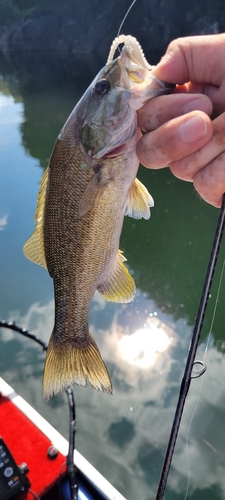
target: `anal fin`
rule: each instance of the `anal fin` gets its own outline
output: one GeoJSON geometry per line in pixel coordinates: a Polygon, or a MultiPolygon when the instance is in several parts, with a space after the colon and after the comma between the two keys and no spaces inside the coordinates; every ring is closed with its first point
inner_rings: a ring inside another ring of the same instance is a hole
{"type": "Polygon", "coordinates": [[[109,301],[121,303],[125,303],[129,302],[134,298],[136,289],[134,281],[128,270],[124,264],[124,262],[126,259],[121,251],[119,249],[117,257],[116,264],[114,271],[108,280],[107,280],[98,287],[98,290],[103,297],[109,301]]]}

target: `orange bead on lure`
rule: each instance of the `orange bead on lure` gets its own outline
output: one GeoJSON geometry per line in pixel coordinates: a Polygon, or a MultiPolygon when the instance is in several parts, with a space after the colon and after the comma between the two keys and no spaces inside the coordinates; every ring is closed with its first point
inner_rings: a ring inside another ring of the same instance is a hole
{"type": "Polygon", "coordinates": [[[149,219],[153,200],[145,187],[136,178],[139,163],[136,153],[136,144],[140,136],[137,126],[136,112],[147,100],[170,91],[172,87],[158,80],[152,75],[151,70],[136,39],[130,36],[119,35],[113,42],[107,63],[94,80],[72,112],[58,137],[47,169],[44,174],[41,182],[35,219],[35,230],[24,246],[24,253],[27,258],[47,269],[54,282],[55,310],[55,321],[47,352],[43,380],[43,394],[46,399],[75,383],[85,386],[87,378],[95,389],[112,393],[112,386],[109,374],[94,339],[89,331],[88,318],[94,292],[98,290],[105,299],[116,302],[130,302],[135,294],[135,284],[124,263],[126,259],[119,250],[119,242],[124,216],[149,219]],[[124,44],[120,56],[113,60],[117,48],[120,43],[124,44]]]}

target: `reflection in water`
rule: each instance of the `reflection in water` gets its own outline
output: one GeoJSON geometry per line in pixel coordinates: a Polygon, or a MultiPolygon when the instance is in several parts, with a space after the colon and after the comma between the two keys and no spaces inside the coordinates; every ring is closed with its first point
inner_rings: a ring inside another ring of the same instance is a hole
{"type": "Polygon", "coordinates": [[[1,232],[4,228],[5,230],[8,222],[8,216],[9,215],[5,214],[1,217],[0,218],[0,230],[1,232]]]}
{"type": "Polygon", "coordinates": [[[135,428],[134,424],[124,417],[123,417],[118,421],[114,423],[113,423],[109,426],[108,433],[109,439],[111,439],[118,447],[123,449],[125,446],[129,444],[134,437],[135,435],[135,428]]]}
{"type": "MultiPolygon", "coordinates": [[[[218,211],[200,201],[193,192],[190,184],[177,181],[167,171],[153,172],[141,169],[139,177],[153,195],[156,205],[149,222],[126,218],[121,244],[138,288],[135,300],[130,304],[107,303],[99,294],[95,294],[90,314],[90,330],[97,342],[111,374],[114,390],[113,397],[94,391],[89,386],[85,389],[75,386],[75,394],[77,406],[77,448],[129,499],[154,500],[164,452],[172,421],[190,341],[195,316],[218,211]]],[[[52,331],[54,310],[52,283],[46,272],[25,259],[22,254],[22,246],[32,230],[38,187],[43,170],[46,165],[54,140],[82,89],[70,86],[33,91],[20,87],[11,74],[9,79],[0,80],[1,93],[0,124],[0,190],[1,286],[0,314],[3,319],[12,320],[29,329],[47,342],[52,331]]],[[[225,361],[224,357],[225,343],[225,310],[220,299],[214,325],[212,339],[206,359],[208,369],[202,380],[193,380],[185,409],[166,494],[167,500],[183,500],[186,488],[188,471],[187,462],[187,431],[198,397],[199,402],[189,434],[188,450],[190,467],[190,487],[188,499],[221,500],[225,497],[224,465],[225,461],[225,361]]],[[[0,374],[66,437],[68,436],[67,401],[63,394],[47,403],[42,401],[41,384],[45,354],[39,347],[11,332],[2,330],[0,334],[0,374]]],[[[203,340],[211,322],[221,265],[220,257],[203,333],[203,340]]],[[[204,343],[202,339],[197,358],[204,359],[204,343]]],[[[223,282],[221,296],[225,294],[223,282]]]]}
{"type": "MultiPolygon", "coordinates": [[[[125,360],[121,364],[121,353],[119,344],[129,336],[121,328],[120,318],[123,313],[123,306],[118,306],[104,302],[103,308],[103,298],[96,293],[93,308],[98,317],[102,314],[106,315],[111,326],[102,332],[100,328],[91,321],[90,326],[112,375],[114,390],[114,398],[94,391],[89,386],[86,390],[75,386],[75,394],[77,405],[78,427],[77,441],[79,450],[97,466],[129,499],[138,498],[154,499],[161,465],[184,366],[183,361],[189,346],[190,333],[183,338],[182,348],[178,351],[174,350],[174,344],[162,353],[162,360],[156,360],[154,366],[144,370],[139,366],[132,366],[125,360]],[[118,388],[118,377],[122,379],[118,388]],[[124,387],[124,379],[128,383],[124,387]],[[172,398],[167,397],[172,392],[172,398]]],[[[195,491],[203,488],[205,500],[211,500],[215,483],[221,490],[220,500],[225,496],[225,484],[222,473],[225,457],[225,439],[223,434],[225,405],[225,361],[222,354],[210,347],[207,357],[208,371],[205,375],[200,401],[191,429],[188,447],[190,467],[190,499],[195,491]]],[[[44,404],[41,395],[41,381],[45,354],[37,346],[7,330],[3,330],[1,337],[1,345],[4,350],[4,359],[1,359],[1,373],[7,381],[17,388],[25,397],[67,437],[67,421],[60,416],[67,414],[67,405],[63,395],[44,404]]],[[[186,446],[187,431],[202,381],[196,380],[192,386],[188,399],[169,480],[171,498],[183,499],[186,486],[187,465],[186,446]]],[[[46,304],[33,304],[24,315],[14,311],[8,315],[22,325],[25,325],[37,335],[47,340],[53,324],[53,300],[46,304]]],[[[173,324],[173,336],[177,339],[182,325],[173,324]]],[[[205,350],[201,346],[197,355],[201,360],[205,350]]],[[[160,320],[171,324],[171,318],[164,316],[160,320]]],[[[129,331],[132,331],[133,311],[130,317],[129,331]]]]}
{"type": "Polygon", "coordinates": [[[152,324],[147,328],[141,329],[136,331],[132,335],[123,337],[119,343],[119,348],[121,352],[122,357],[130,363],[138,366],[142,368],[148,368],[152,366],[155,362],[157,358],[157,354],[165,351],[168,347],[170,343],[170,340],[164,329],[153,324],[152,324]]]}
{"type": "Polygon", "coordinates": [[[137,460],[139,466],[144,475],[146,483],[150,486],[152,490],[155,489],[155,485],[157,484],[157,476],[163,461],[163,455],[162,451],[156,448],[151,442],[146,442],[148,443],[143,443],[140,447],[138,451],[137,460]],[[152,464],[154,464],[154,468],[152,468],[152,464]],[[151,474],[149,473],[150,469],[152,472],[151,474]]]}

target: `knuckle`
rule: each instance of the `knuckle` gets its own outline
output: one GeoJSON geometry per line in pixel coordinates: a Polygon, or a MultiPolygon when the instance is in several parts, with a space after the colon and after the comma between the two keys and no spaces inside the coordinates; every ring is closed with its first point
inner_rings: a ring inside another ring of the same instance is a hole
{"type": "Polygon", "coordinates": [[[217,143],[221,145],[221,144],[225,144],[225,113],[222,113],[214,122],[214,137],[217,143]]]}
{"type": "Polygon", "coordinates": [[[190,183],[193,179],[193,173],[190,169],[190,167],[189,162],[188,162],[184,159],[183,159],[179,161],[175,161],[170,164],[169,167],[174,176],[182,180],[189,181],[190,183]]]}
{"type": "Polygon", "coordinates": [[[179,50],[180,50],[180,48],[183,44],[184,43],[184,39],[180,37],[178,38],[177,38],[170,42],[167,49],[167,52],[173,52],[179,50]]]}

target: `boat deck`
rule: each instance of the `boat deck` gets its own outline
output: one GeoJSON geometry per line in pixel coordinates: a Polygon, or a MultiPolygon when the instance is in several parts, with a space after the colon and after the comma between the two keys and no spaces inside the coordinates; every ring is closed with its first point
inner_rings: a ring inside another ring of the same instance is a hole
{"type": "MultiPolygon", "coordinates": [[[[65,474],[65,468],[66,458],[68,451],[68,441],[62,436],[33,408],[21,397],[0,377],[0,408],[1,436],[10,450],[18,466],[22,462],[26,462],[29,470],[28,477],[31,483],[30,489],[43,500],[58,500],[59,496],[59,481],[65,474]],[[47,452],[50,445],[58,449],[58,454],[54,459],[50,459],[47,452]]],[[[77,450],[74,451],[74,463],[78,471],[78,485],[80,480],[85,490],[87,486],[90,493],[90,499],[97,500],[126,500],[77,450]]],[[[21,494],[17,500],[34,500],[34,495],[27,492],[21,494]]]]}

